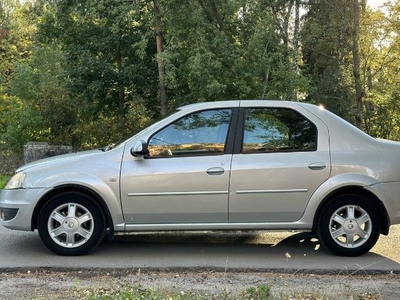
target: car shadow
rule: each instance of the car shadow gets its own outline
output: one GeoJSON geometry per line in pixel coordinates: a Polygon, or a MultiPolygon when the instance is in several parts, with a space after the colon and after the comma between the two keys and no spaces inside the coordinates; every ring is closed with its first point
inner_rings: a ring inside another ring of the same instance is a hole
{"type": "Polygon", "coordinates": [[[256,233],[180,233],[146,234],[122,236],[118,236],[111,242],[104,241],[96,251],[95,255],[107,255],[111,252],[120,257],[129,257],[133,266],[146,268],[165,269],[193,269],[234,270],[283,272],[296,273],[302,272],[311,273],[358,273],[363,274],[395,272],[400,274],[400,263],[376,253],[370,252],[358,257],[344,257],[336,256],[320,245],[319,241],[315,234],[306,232],[294,233],[275,233],[271,232],[262,234],[256,233]]]}
{"type": "MultiPolygon", "coordinates": [[[[72,258],[59,256],[49,251],[41,242],[37,232],[17,232],[5,231],[0,231],[4,236],[0,241],[0,253],[3,258],[0,264],[0,269],[17,268],[89,269],[154,270],[175,271],[179,270],[196,271],[196,270],[261,272],[280,272],[294,274],[300,273],[363,274],[379,274],[391,272],[400,273],[400,263],[376,251],[357,257],[340,257],[334,255],[321,246],[316,236],[310,233],[286,232],[251,233],[178,233],[144,234],[121,236],[116,236],[114,240],[108,241],[106,237],[95,250],[87,255],[72,258]]],[[[390,240],[388,245],[393,251],[397,251],[395,246],[390,246],[394,241],[390,240]]]]}
{"type": "Polygon", "coordinates": [[[277,232],[267,233],[249,232],[237,233],[221,232],[219,233],[211,232],[205,233],[167,233],[141,234],[118,236],[114,237],[114,244],[127,243],[137,243],[180,244],[184,245],[187,244],[212,245],[219,244],[223,247],[232,247],[232,245],[253,245],[273,248],[270,252],[282,252],[286,253],[291,251],[295,253],[306,252],[313,252],[318,251],[327,255],[331,253],[320,245],[316,234],[308,232],[277,232]]]}

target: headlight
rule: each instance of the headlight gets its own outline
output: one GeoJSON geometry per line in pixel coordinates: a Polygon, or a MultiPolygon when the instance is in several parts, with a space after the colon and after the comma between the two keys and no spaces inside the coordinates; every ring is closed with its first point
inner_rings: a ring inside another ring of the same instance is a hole
{"type": "Polygon", "coordinates": [[[17,189],[22,188],[25,181],[26,175],[26,173],[24,172],[18,172],[9,180],[4,189],[17,189]]]}

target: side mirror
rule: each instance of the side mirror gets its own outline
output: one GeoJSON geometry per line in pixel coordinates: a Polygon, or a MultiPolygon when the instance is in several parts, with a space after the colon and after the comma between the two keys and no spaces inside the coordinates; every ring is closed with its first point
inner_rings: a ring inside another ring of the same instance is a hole
{"type": "Polygon", "coordinates": [[[132,148],[131,147],[130,153],[134,156],[145,156],[149,154],[148,147],[147,149],[147,144],[145,141],[141,140],[139,142],[138,140],[132,148]]]}

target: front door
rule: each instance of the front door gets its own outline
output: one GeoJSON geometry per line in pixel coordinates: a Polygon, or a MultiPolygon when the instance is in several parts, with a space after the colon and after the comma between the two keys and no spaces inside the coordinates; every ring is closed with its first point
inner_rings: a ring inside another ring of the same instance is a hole
{"type": "MultiPolygon", "coordinates": [[[[133,157],[129,153],[125,153],[121,174],[121,194],[124,216],[127,224],[188,224],[210,222],[228,222],[228,191],[232,154],[225,154],[225,148],[231,116],[231,109],[215,109],[192,113],[155,132],[148,141],[149,156],[144,158],[133,157]]],[[[182,227],[178,229],[186,229],[182,227]]]]}

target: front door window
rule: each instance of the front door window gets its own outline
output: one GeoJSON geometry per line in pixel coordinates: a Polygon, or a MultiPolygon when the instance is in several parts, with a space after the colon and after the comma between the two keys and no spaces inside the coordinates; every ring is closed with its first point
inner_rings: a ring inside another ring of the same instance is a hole
{"type": "Polygon", "coordinates": [[[223,154],[231,115],[231,109],[220,109],[218,110],[211,110],[198,112],[184,117],[163,129],[151,137],[148,143],[150,157],[183,156],[214,155],[223,154]]]}

